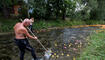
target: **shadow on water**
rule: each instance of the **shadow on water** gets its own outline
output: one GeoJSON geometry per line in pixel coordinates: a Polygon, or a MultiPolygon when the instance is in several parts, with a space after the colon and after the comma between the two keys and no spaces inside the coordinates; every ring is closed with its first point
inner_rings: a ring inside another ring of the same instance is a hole
{"type": "MultiPolygon", "coordinates": [[[[100,28],[94,27],[84,27],[80,28],[68,28],[60,29],[56,29],[45,31],[38,33],[36,33],[39,39],[45,47],[50,48],[51,48],[51,49],[53,53],[50,60],[71,60],[75,59],[75,57],[79,56],[80,52],[81,52],[82,48],[86,47],[87,43],[86,39],[90,34],[94,33],[93,31],[98,29],[100,28]]],[[[1,34],[0,37],[0,60],[19,60],[19,51],[17,47],[14,42],[14,34],[12,33],[8,34],[1,34]]],[[[35,48],[37,55],[38,56],[43,56],[44,54],[44,49],[34,40],[30,40],[30,44],[35,48]]],[[[32,57],[31,56],[30,52],[26,51],[25,58],[25,60],[31,60],[32,57]]]]}

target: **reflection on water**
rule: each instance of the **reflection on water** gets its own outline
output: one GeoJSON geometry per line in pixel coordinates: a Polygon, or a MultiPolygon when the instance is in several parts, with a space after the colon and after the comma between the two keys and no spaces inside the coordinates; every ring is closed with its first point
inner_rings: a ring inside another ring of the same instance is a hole
{"type": "MultiPolygon", "coordinates": [[[[95,27],[84,27],[82,28],[71,28],[57,29],[46,31],[38,33],[36,33],[39,39],[46,48],[51,48],[52,52],[53,52],[50,60],[66,60],[64,59],[68,60],[72,60],[76,58],[75,57],[79,56],[80,53],[83,47],[86,47],[87,44],[86,39],[89,35],[93,33],[94,30],[99,29],[95,27]]],[[[15,44],[13,38],[14,40],[14,36],[13,33],[8,34],[0,35],[0,60],[19,60],[19,51],[16,45],[15,44]]],[[[30,44],[35,48],[37,55],[38,56],[43,56],[44,54],[44,49],[34,40],[30,40],[30,44]]],[[[31,60],[32,57],[31,56],[30,52],[26,51],[25,58],[25,60],[31,60]]]]}

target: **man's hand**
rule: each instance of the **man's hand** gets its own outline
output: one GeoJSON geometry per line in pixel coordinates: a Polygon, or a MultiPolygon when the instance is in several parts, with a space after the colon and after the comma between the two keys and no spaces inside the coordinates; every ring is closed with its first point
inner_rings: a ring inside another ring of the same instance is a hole
{"type": "Polygon", "coordinates": [[[39,39],[36,37],[35,37],[34,36],[35,40],[39,39]]]}

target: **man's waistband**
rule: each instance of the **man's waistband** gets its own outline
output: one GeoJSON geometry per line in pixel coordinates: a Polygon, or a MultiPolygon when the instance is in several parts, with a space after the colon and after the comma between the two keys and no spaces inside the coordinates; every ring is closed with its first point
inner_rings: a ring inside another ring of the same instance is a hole
{"type": "Polygon", "coordinates": [[[21,39],[14,38],[14,40],[27,40],[27,38],[21,39]]]}

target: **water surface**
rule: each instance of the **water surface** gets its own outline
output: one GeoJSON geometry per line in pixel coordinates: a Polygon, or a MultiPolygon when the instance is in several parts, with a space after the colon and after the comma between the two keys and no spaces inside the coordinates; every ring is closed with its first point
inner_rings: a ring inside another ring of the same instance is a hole
{"type": "MultiPolygon", "coordinates": [[[[96,27],[84,27],[80,28],[69,28],[59,29],[55,29],[43,31],[39,33],[35,33],[38,37],[39,39],[46,48],[51,48],[51,49],[53,53],[50,59],[51,60],[72,60],[76,58],[78,55],[79,57],[79,55],[82,50],[82,48],[86,47],[87,45],[87,40],[86,42],[87,37],[94,33],[94,30],[98,30],[100,28],[96,27]]],[[[8,33],[10,34],[1,34],[0,37],[0,60],[19,60],[19,51],[17,47],[14,42],[14,34],[12,33],[8,33]]],[[[29,39],[30,44],[35,48],[37,56],[39,57],[43,57],[44,53],[44,50],[38,42],[34,40],[31,40],[29,39]]],[[[32,57],[31,56],[30,52],[26,51],[25,56],[25,60],[31,60],[32,57]]]]}

